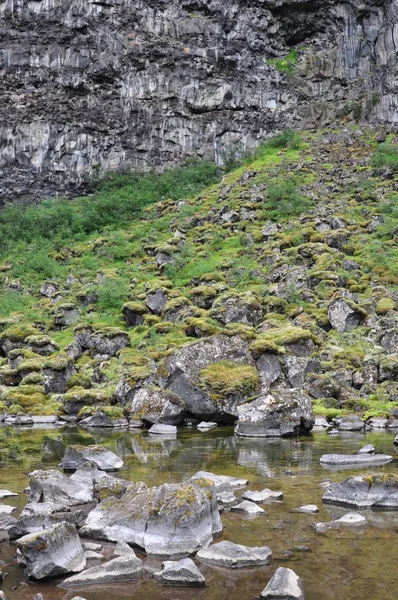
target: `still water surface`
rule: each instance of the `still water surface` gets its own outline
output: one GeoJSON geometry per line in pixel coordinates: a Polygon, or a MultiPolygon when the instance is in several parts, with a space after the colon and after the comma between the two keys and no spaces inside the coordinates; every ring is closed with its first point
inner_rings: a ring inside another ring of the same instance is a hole
{"type": "MultiPolygon", "coordinates": [[[[314,533],[311,523],[339,517],[348,510],[322,505],[323,483],[327,477],[336,482],[362,470],[332,471],[321,466],[318,459],[326,452],[353,453],[366,443],[372,443],[377,451],[394,455],[393,433],[377,432],[368,434],[348,433],[333,437],[321,432],[308,437],[281,440],[239,439],[234,436],[232,428],[219,428],[205,434],[189,429],[179,431],[177,440],[162,440],[145,432],[86,431],[75,428],[36,429],[3,427],[0,431],[0,486],[19,493],[18,498],[4,499],[4,503],[22,508],[28,500],[23,491],[28,484],[28,473],[36,468],[57,468],[66,447],[72,444],[103,444],[123,458],[125,465],[119,473],[121,477],[154,485],[185,480],[200,469],[249,479],[249,489],[260,490],[266,487],[284,492],[283,502],[263,505],[269,515],[251,519],[238,513],[222,513],[224,530],[221,538],[251,546],[268,545],[274,553],[271,566],[254,569],[223,569],[197,563],[207,580],[207,588],[165,588],[149,577],[137,583],[66,591],[57,587],[58,581],[24,585],[23,571],[12,562],[16,546],[1,545],[0,558],[9,564],[3,570],[9,573],[2,586],[9,600],[31,600],[34,593],[42,592],[45,600],[69,600],[78,594],[90,600],[254,600],[263,589],[278,566],[290,566],[303,580],[307,600],[393,600],[398,586],[398,513],[366,512],[371,524],[359,530],[351,529],[332,530],[323,535],[314,533]],[[318,505],[320,513],[316,515],[290,513],[291,509],[309,503],[318,505]]],[[[383,467],[378,467],[376,471],[398,473],[398,453],[393,462],[383,467]]],[[[146,558],[138,553],[149,569],[159,570],[162,561],[146,558]]]]}

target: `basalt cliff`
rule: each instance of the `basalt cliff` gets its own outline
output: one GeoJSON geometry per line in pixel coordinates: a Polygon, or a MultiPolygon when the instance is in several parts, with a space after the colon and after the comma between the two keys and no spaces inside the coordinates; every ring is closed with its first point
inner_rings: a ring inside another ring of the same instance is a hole
{"type": "Polygon", "coordinates": [[[393,124],[398,121],[397,73],[398,7],[397,0],[371,0],[346,2],[336,0],[96,0],[0,0],[0,72],[2,80],[0,95],[0,195],[1,201],[78,193],[87,190],[89,182],[109,170],[156,167],[181,161],[185,156],[200,155],[222,162],[228,154],[250,148],[273,131],[287,127],[313,128],[353,120],[393,124]]]}

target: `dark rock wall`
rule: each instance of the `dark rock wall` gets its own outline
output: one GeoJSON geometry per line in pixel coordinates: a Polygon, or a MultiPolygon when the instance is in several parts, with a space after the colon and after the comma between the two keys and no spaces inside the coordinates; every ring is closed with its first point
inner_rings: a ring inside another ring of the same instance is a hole
{"type": "Polygon", "coordinates": [[[142,168],[180,161],[185,155],[198,154],[222,161],[229,149],[249,149],[270,132],[285,126],[321,126],[351,118],[390,123],[398,121],[396,49],[398,44],[398,4],[397,0],[340,2],[335,0],[49,0],[0,0],[0,199],[35,198],[67,193],[71,195],[87,189],[87,182],[105,170],[133,167],[142,168]],[[299,49],[299,59],[291,73],[281,73],[268,60],[286,56],[292,47],[299,49]]]}

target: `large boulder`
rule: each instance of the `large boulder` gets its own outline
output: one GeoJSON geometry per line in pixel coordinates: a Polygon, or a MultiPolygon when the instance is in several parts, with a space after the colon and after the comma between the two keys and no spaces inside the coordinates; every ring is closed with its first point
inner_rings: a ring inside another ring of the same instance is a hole
{"type": "Polygon", "coordinates": [[[263,396],[251,402],[246,403],[238,407],[238,415],[239,419],[236,430],[237,436],[248,437],[277,437],[309,432],[313,428],[314,418],[311,401],[307,393],[303,390],[292,389],[273,391],[273,395],[263,396]]]}
{"type": "Polygon", "coordinates": [[[290,568],[279,567],[265,588],[260,595],[260,599],[273,600],[304,600],[305,596],[302,581],[293,570],[289,569],[290,568]]]}
{"type": "Polygon", "coordinates": [[[170,556],[190,554],[210,544],[213,534],[220,532],[222,528],[213,485],[209,480],[199,480],[194,482],[188,481],[178,484],[166,484],[153,488],[149,488],[141,482],[132,485],[120,499],[110,498],[103,501],[89,514],[81,532],[89,537],[107,539],[113,541],[124,541],[142,548],[150,555],[170,556]]]}
{"type": "Polygon", "coordinates": [[[66,470],[74,470],[81,466],[88,461],[95,463],[98,467],[100,469],[104,471],[114,471],[120,469],[123,465],[123,461],[111,451],[100,445],[80,446],[82,445],[72,445],[67,449],[61,463],[61,467],[66,470]]]}
{"type": "Polygon", "coordinates": [[[258,374],[248,348],[248,344],[237,336],[216,335],[182,347],[166,360],[161,369],[161,385],[175,393],[185,402],[188,411],[201,420],[232,423],[236,419],[238,406],[257,391],[259,384],[258,374]]]}
{"type": "Polygon", "coordinates": [[[86,565],[86,560],[84,552],[79,536],[75,527],[69,523],[63,522],[52,526],[39,532],[27,535],[19,539],[17,543],[23,562],[26,566],[25,572],[28,577],[32,577],[36,579],[41,579],[69,573],[77,573],[83,570],[86,565]]]}
{"type": "Polygon", "coordinates": [[[263,315],[263,310],[259,301],[251,292],[241,294],[228,292],[215,300],[211,313],[212,317],[219,321],[223,325],[231,323],[258,324],[262,321],[263,315]]]}
{"type": "Polygon", "coordinates": [[[256,566],[266,565],[271,562],[272,552],[267,546],[261,547],[250,547],[233,543],[229,541],[223,541],[216,544],[213,544],[207,548],[200,550],[197,554],[197,558],[206,563],[221,566],[233,568],[251,567],[256,566]]]}
{"type": "Polygon", "coordinates": [[[386,473],[373,474],[347,477],[343,482],[330,485],[322,499],[324,503],[340,505],[362,509],[369,508],[373,508],[381,510],[398,510],[398,479],[394,475],[386,473]]]}
{"type": "Polygon", "coordinates": [[[70,587],[73,586],[80,586],[96,584],[98,585],[136,580],[141,578],[143,572],[142,561],[135,556],[132,551],[129,555],[119,556],[102,565],[97,566],[87,569],[80,573],[72,576],[63,581],[62,586],[70,587]]]}

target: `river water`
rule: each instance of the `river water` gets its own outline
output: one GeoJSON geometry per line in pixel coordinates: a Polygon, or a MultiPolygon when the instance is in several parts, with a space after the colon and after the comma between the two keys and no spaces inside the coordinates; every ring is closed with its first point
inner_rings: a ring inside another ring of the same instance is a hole
{"type": "MultiPolygon", "coordinates": [[[[162,440],[145,432],[111,431],[89,431],[76,428],[41,429],[2,427],[0,431],[0,487],[17,492],[19,498],[6,498],[2,502],[22,508],[28,499],[23,491],[28,484],[28,472],[38,468],[53,468],[58,466],[66,447],[72,444],[103,444],[122,458],[125,464],[119,476],[151,485],[182,481],[200,470],[248,478],[249,489],[260,490],[266,487],[284,492],[284,501],[263,505],[268,514],[253,519],[234,512],[222,513],[223,535],[219,538],[250,546],[268,545],[274,554],[271,566],[252,569],[223,569],[197,563],[208,582],[206,588],[164,588],[148,576],[138,583],[68,590],[57,587],[61,579],[43,583],[25,583],[22,569],[14,563],[15,546],[4,544],[0,547],[0,558],[8,564],[2,570],[9,572],[1,587],[10,600],[30,600],[35,593],[41,592],[46,600],[69,600],[78,594],[90,600],[254,600],[264,588],[278,566],[288,566],[302,577],[307,600],[393,600],[398,586],[398,513],[364,512],[371,524],[359,529],[347,528],[316,535],[312,527],[313,522],[330,520],[348,512],[341,508],[322,505],[325,480],[340,481],[349,475],[365,470],[334,471],[320,466],[319,459],[323,453],[353,453],[366,443],[372,443],[378,452],[395,455],[393,433],[379,432],[365,434],[351,433],[329,436],[323,432],[296,439],[270,440],[237,438],[229,427],[215,429],[205,434],[191,429],[179,430],[177,439],[162,440]],[[315,515],[292,513],[291,509],[310,503],[319,505],[320,512],[315,515]]],[[[378,472],[398,472],[398,453],[395,460],[383,467],[377,467],[378,472]]],[[[147,559],[138,552],[148,568],[158,570],[161,560],[147,559]]]]}

